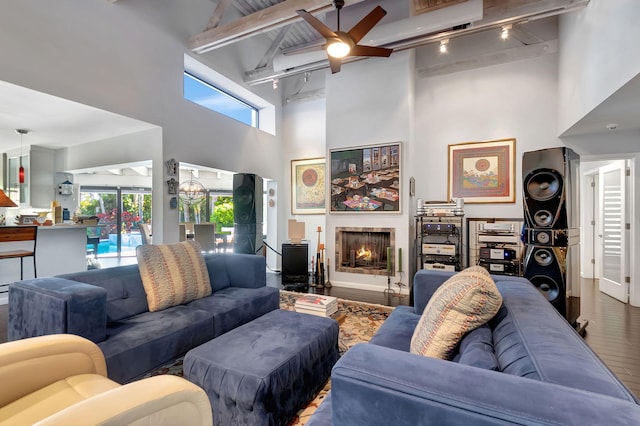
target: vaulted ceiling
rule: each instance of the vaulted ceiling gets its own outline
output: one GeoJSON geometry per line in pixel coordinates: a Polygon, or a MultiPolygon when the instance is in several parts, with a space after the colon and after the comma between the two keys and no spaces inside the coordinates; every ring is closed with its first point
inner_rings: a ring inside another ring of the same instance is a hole
{"type": "MultiPolygon", "coordinates": [[[[406,50],[449,39],[507,26],[511,27],[512,34],[525,46],[549,41],[543,36],[526,29],[530,22],[551,17],[585,6],[589,0],[347,0],[341,12],[341,29],[350,28],[376,6],[381,5],[388,13],[380,22],[363,40],[364,44],[392,48],[396,51],[406,50]]],[[[261,36],[269,39],[271,44],[255,68],[245,72],[245,82],[253,85],[296,74],[328,67],[327,55],[321,50],[325,39],[297,15],[296,10],[305,9],[331,28],[336,28],[336,14],[332,0],[219,0],[212,8],[212,15],[203,31],[192,36],[189,41],[189,47],[195,53],[204,55],[208,52],[248,38],[261,36]],[[240,18],[225,22],[223,18],[234,12],[229,9],[234,8],[241,14],[240,18]]]]}

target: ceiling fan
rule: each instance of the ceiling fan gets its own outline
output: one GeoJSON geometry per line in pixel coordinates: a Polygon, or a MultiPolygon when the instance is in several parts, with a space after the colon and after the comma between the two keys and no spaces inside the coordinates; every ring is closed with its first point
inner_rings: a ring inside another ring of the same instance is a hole
{"type": "Polygon", "coordinates": [[[327,51],[330,66],[332,73],[336,73],[340,71],[342,58],[349,56],[362,56],[389,57],[393,49],[379,47],[360,45],[357,43],[388,13],[379,5],[347,32],[340,31],[340,11],[344,5],[344,0],[335,0],[334,4],[337,11],[337,31],[332,30],[304,9],[297,10],[298,15],[308,23],[326,39],[325,47],[327,51]]]}

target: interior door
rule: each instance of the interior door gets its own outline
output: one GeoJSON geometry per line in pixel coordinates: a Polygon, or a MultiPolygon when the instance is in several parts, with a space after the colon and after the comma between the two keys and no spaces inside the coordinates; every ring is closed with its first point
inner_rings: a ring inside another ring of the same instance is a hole
{"type": "Polygon", "coordinates": [[[600,278],[599,283],[600,291],[625,303],[628,301],[628,284],[625,279],[626,275],[625,266],[627,241],[626,228],[625,202],[626,198],[626,187],[625,183],[626,175],[625,160],[620,160],[599,169],[600,234],[602,249],[602,258],[600,264],[600,278]]]}

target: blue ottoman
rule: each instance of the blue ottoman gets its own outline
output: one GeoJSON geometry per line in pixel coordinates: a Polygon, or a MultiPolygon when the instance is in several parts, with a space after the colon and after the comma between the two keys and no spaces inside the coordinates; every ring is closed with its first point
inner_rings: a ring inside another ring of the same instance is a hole
{"type": "Polygon", "coordinates": [[[339,356],[338,345],[338,323],[332,319],[284,310],[274,310],[189,351],[184,358],[184,377],[203,388],[208,395],[212,406],[214,425],[286,425],[304,405],[309,401],[330,376],[331,370],[339,356]]]}

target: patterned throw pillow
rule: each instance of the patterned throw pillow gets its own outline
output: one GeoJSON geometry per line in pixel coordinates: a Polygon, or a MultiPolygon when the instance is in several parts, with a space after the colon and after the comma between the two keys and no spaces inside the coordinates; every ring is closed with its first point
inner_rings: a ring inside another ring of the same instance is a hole
{"type": "Polygon", "coordinates": [[[502,303],[502,298],[492,278],[485,268],[475,266],[466,269],[452,276],[438,288],[429,301],[413,334],[410,347],[410,352],[436,358],[449,359],[453,350],[465,334],[490,320],[498,311],[502,303]]]}
{"type": "Polygon", "coordinates": [[[137,247],[136,252],[142,281],[146,294],[150,312],[158,311],[210,295],[212,291],[207,268],[202,254],[200,245],[193,240],[174,244],[142,245],[137,247]]]}

